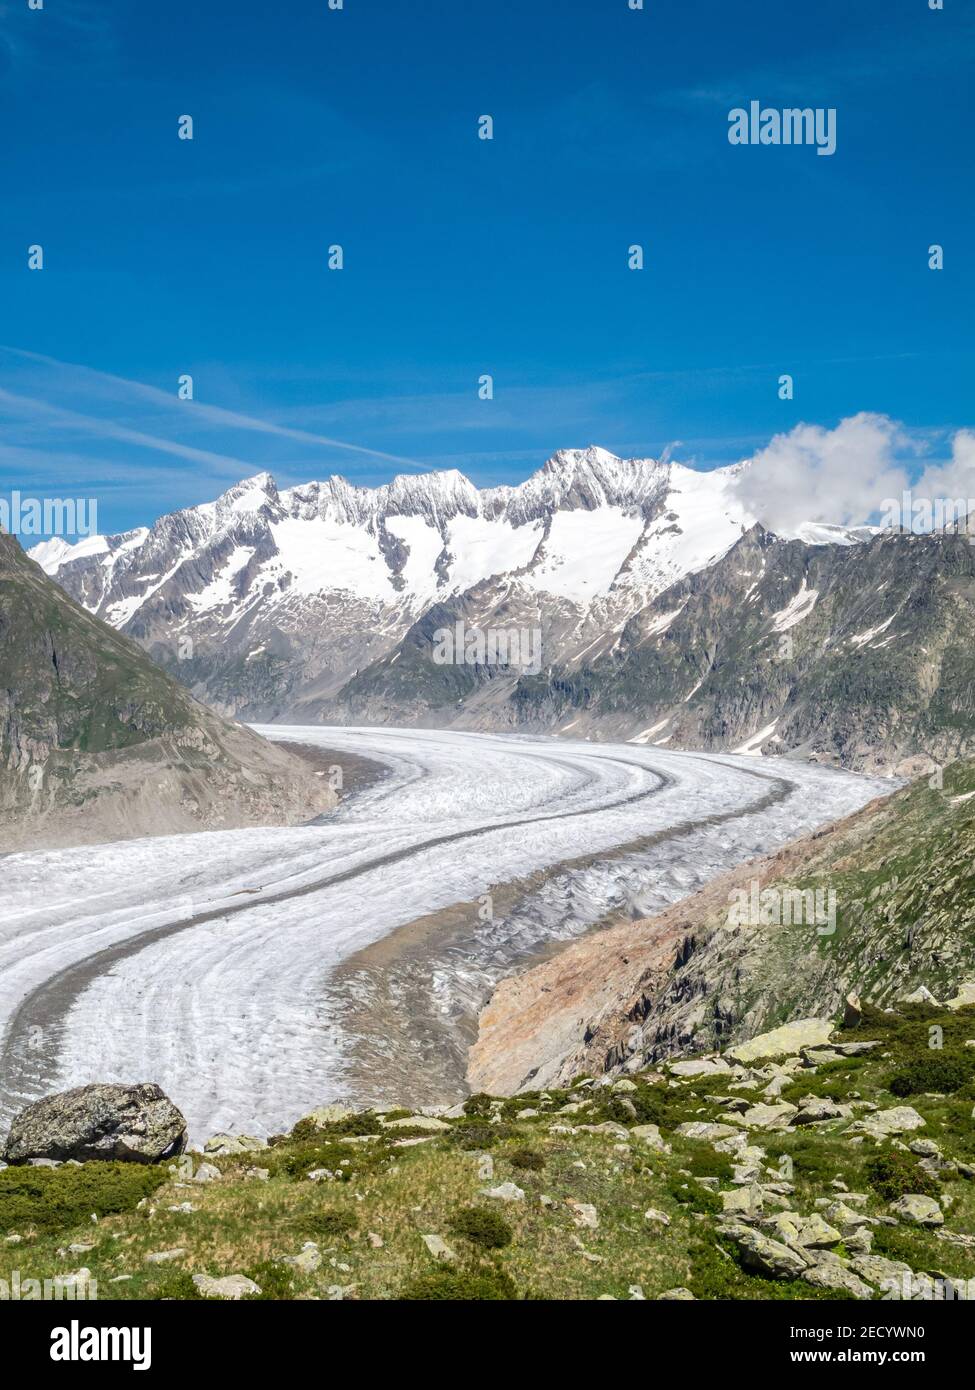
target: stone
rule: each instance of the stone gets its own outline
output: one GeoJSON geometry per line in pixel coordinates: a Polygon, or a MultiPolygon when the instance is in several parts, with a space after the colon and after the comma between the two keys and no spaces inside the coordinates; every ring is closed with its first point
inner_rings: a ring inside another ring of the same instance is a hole
{"type": "Polygon", "coordinates": [[[509,1180],[493,1188],[484,1188],[480,1190],[480,1195],[503,1201],[523,1201],[526,1193],[509,1180]]]}
{"type": "Polygon", "coordinates": [[[829,1247],[838,1243],[841,1239],[841,1232],[826,1221],[817,1213],[802,1219],[798,1234],[798,1243],[805,1248],[814,1247],[829,1247]]]}
{"type": "Polygon", "coordinates": [[[859,995],[855,992],[851,992],[846,997],[844,1003],[844,1015],[843,1022],[844,1028],[851,1029],[857,1027],[862,1020],[862,1005],[859,995]]]}
{"type": "Polygon", "coordinates": [[[666,1213],[654,1208],[648,1208],[644,1214],[644,1219],[649,1223],[666,1227],[670,1226],[671,1222],[671,1218],[666,1213]]]}
{"type": "Polygon", "coordinates": [[[374,1249],[380,1249],[384,1248],[384,1241],[381,1235],[375,1232],[368,1232],[367,1236],[370,1246],[374,1249]]]}
{"type": "Polygon", "coordinates": [[[941,1007],[940,1003],[925,986],[921,985],[912,992],[899,996],[897,1002],[911,1004],[924,1003],[941,1007]]]}
{"type": "Polygon", "coordinates": [[[841,1054],[834,1048],[802,1048],[802,1057],[808,1067],[814,1068],[842,1060],[841,1054]]]}
{"type": "Polygon", "coordinates": [[[842,1201],[830,1202],[826,1209],[826,1218],[840,1229],[841,1234],[845,1237],[861,1226],[871,1224],[871,1219],[862,1213],[857,1211],[842,1201]]]}
{"type": "Polygon", "coordinates": [[[662,1139],[659,1126],[651,1123],[634,1126],[628,1131],[629,1137],[661,1152],[666,1153],[671,1153],[671,1146],[662,1139]]]}
{"type": "Polygon", "coordinates": [[[710,1142],[727,1139],[738,1133],[733,1125],[714,1122],[694,1121],[683,1123],[678,1126],[676,1132],[685,1137],[710,1142]]]}
{"type": "Polygon", "coordinates": [[[568,1198],[566,1204],[569,1209],[576,1227],[597,1230],[599,1223],[597,1209],[593,1204],[579,1202],[568,1198]]]}
{"type": "Polygon", "coordinates": [[[750,1215],[761,1212],[763,1204],[763,1195],[761,1190],[758,1186],[754,1185],[749,1187],[741,1187],[728,1191],[720,1193],[723,1211],[727,1213],[750,1215]]]}
{"type": "Polygon", "coordinates": [[[881,1045],[879,1041],[873,1040],[862,1040],[864,1041],[834,1042],[830,1044],[831,1049],[843,1058],[855,1057],[870,1051],[881,1045]]]}
{"type": "Polygon", "coordinates": [[[515,1117],[517,1121],[538,1117],[539,1111],[530,1107],[528,1107],[518,1112],[517,1112],[515,1117]]]}
{"type": "Polygon", "coordinates": [[[237,1135],[221,1132],[208,1139],[204,1145],[204,1152],[212,1156],[227,1156],[250,1152],[256,1152],[267,1148],[267,1144],[262,1140],[256,1137],[244,1134],[237,1135]]]}
{"type": "Polygon", "coordinates": [[[795,1127],[841,1118],[849,1118],[852,1113],[849,1107],[839,1104],[831,1099],[818,1097],[812,1097],[800,1101],[798,1111],[791,1120],[791,1124],[795,1127]]]}
{"type": "Polygon", "coordinates": [[[966,981],[959,986],[958,993],[945,1003],[945,1007],[950,1010],[955,1011],[966,1006],[975,1005],[975,981],[966,981]]]}
{"type": "Polygon", "coordinates": [[[780,1102],[772,1105],[763,1103],[754,1106],[747,1110],[742,1118],[745,1125],[750,1128],[757,1128],[773,1131],[785,1130],[797,1112],[797,1107],[786,1102],[780,1102]]]}
{"type": "Polygon", "coordinates": [[[751,1228],[740,1226],[718,1229],[728,1235],[739,1248],[744,1266],[771,1278],[795,1278],[802,1275],[810,1263],[808,1256],[751,1228]]]}
{"type": "Polygon", "coordinates": [[[183,1257],[186,1252],[184,1248],[173,1248],[171,1249],[150,1253],[145,1256],[145,1262],[152,1264],[164,1264],[183,1257]]]}
{"type": "Polygon", "coordinates": [[[2,1155],[8,1163],[16,1164],[39,1158],[60,1160],[115,1160],[152,1163],[181,1154],[186,1146],[186,1122],[182,1114],[153,1082],[134,1085],[98,1084],[83,1086],[43,1098],[22,1110],[13,1121],[2,1155]]]}
{"type": "Polygon", "coordinates": [[[329,1104],[318,1107],[302,1117],[299,1123],[307,1122],[319,1128],[346,1119],[355,1113],[352,1109],[340,1104],[329,1104]]]}
{"type": "Polygon", "coordinates": [[[889,1204],[890,1211],[901,1220],[911,1224],[931,1228],[942,1225],[945,1219],[941,1207],[935,1199],[919,1194],[905,1194],[889,1204]]]}
{"type": "Polygon", "coordinates": [[[933,1158],[937,1158],[941,1156],[941,1151],[937,1143],[933,1140],[929,1138],[922,1138],[910,1142],[908,1146],[909,1150],[920,1157],[933,1158]]]}
{"type": "Polygon", "coordinates": [[[316,1242],[306,1242],[297,1256],[284,1256],[280,1263],[288,1265],[303,1273],[310,1274],[315,1272],[321,1267],[322,1257],[316,1242]]]}
{"type": "Polygon", "coordinates": [[[445,1131],[450,1129],[450,1125],[444,1121],[431,1116],[415,1115],[384,1123],[384,1128],[391,1130],[404,1129],[417,1129],[431,1134],[445,1131]]]}
{"type": "Polygon", "coordinates": [[[261,1289],[252,1279],[239,1274],[216,1278],[201,1274],[192,1275],[193,1282],[203,1297],[224,1299],[236,1301],[248,1296],[260,1295],[261,1289]]]}
{"type": "Polygon", "coordinates": [[[874,1236],[873,1231],[865,1225],[859,1227],[845,1237],[845,1244],[847,1251],[851,1254],[867,1255],[871,1252],[874,1236]]]}
{"type": "Polygon", "coordinates": [[[428,1251],[436,1260],[444,1262],[454,1262],[457,1258],[456,1254],[444,1241],[438,1234],[424,1234],[421,1238],[428,1251]]]}
{"type": "Polygon", "coordinates": [[[910,1277],[912,1272],[909,1266],[902,1262],[894,1261],[879,1255],[859,1252],[850,1259],[850,1267],[864,1279],[877,1288],[884,1287],[888,1289],[900,1288],[905,1276],[910,1277]]]}
{"type": "Polygon", "coordinates": [[[611,1092],[616,1094],[623,1093],[630,1093],[635,1092],[638,1088],[635,1083],[625,1078],[615,1082],[610,1088],[611,1092]]]}
{"type": "Polygon", "coordinates": [[[270,1177],[270,1170],[258,1167],[248,1167],[244,1173],[245,1177],[261,1181],[268,1181],[270,1177]]]}
{"type": "Polygon", "coordinates": [[[203,1161],[198,1167],[192,1178],[192,1182],[201,1184],[220,1179],[222,1176],[221,1170],[214,1165],[203,1161]]]}
{"type": "Polygon", "coordinates": [[[727,1076],[731,1070],[726,1061],[720,1057],[713,1057],[672,1062],[668,1064],[668,1069],[671,1074],[681,1077],[691,1077],[715,1075],[727,1076]]]}
{"type": "Polygon", "coordinates": [[[911,1106],[896,1106],[891,1108],[874,1112],[856,1121],[846,1129],[845,1134],[864,1134],[877,1139],[925,1127],[926,1123],[922,1116],[911,1106]]]}
{"type": "Polygon", "coordinates": [[[816,1264],[802,1273],[801,1278],[815,1287],[839,1290],[850,1295],[854,1299],[872,1299],[874,1290],[851,1270],[839,1263],[824,1262],[816,1264]]]}
{"type": "Polygon", "coordinates": [[[727,1049],[724,1054],[725,1059],[745,1064],[768,1058],[798,1054],[803,1047],[827,1044],[834,1027],[831,1019],[807,1018],[784,1025],[727,1049]]]}
{"type": "Polygon", "coordinates": [[[678,1286],[667,1290],[659,1295],[657,1301],[695,1301],[695,1295],[688,1289],[682,1286],[678,1286]]]}
{"type": "Polygon", "coordinates": [[[629,1139],[630,1131],[620,1124],[613,1121],[606,1121],[596,1125],[582,1125],[578,1127],[580,1131],[597,1134],[604,1134],[618,1138],[629,1139]]]}

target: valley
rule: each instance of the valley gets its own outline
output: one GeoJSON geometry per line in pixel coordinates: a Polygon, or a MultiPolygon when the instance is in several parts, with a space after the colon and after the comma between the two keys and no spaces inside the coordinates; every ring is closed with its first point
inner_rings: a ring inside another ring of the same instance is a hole
{"type": "MultiPolygon", "coordinates": [[[[258,730],[288,744],[315,745],[389,769],[313,824],[147,838],[104,846],[11,855],[5,861],[5,909],[0,931],[1,1119],[41,1094],[93,1081],[148,1075],[181,1100],[194,1136],[229,1127],[263,1133],[279,1128],[327,1095],[372,1103],[401,1101],[405,1075],[416,1068],[415,1040],[394,1025],[419,996],[438,1019],[433,1051],[455,1050],[499,976],[557,941],[583,934],[611,911],[647,912],[676,900],[713,876],[850,811],[892,788],[890,782],[778,760],[681,754],[639,745],[573,743],[538,737],[465,734],[445,731],[277,726],[258,730]],[[460,941],[428,931],[402,999],[388,993],[395,971],[336,990],[337,973],[358,953],[438,911],[494,898],[504,911],[489,910],[460,941]],[[357,1051],[373,1049],[384,1008],[395,1016],[382,1068],[355,1070],[357,1051]]],[[[463,1071],[447,1066],[439,1079],[462,1094],[463,1071]]]]}

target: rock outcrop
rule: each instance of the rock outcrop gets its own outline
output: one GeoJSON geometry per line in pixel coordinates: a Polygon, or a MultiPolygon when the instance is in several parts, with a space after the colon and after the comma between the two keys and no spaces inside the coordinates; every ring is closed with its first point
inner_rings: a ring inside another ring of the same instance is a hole
{"type": "Polygon", "coordinates": [[[3,1150],[3,1160],[12,1165],[40,1159],[58,1161],[119,1160],[150,1164],[182,1153],[186,1143],[186,1123],[182,1114],[155,1083],[133,1085],[94,1084],[51,1095],[28,1106],[14,1120],[3,1150]]]}

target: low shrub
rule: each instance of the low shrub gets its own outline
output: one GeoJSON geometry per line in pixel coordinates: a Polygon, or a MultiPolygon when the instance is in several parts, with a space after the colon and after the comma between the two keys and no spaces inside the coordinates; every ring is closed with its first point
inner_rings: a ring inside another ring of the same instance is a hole
{"type": "Polygon", "coordinates": [[[897,1097],[906,1097],[928,1092],[951,1094],[962,1088],[972,1077],[975,1070],[975,1058],[970,1050],[968,1055],[947,1054],[933,1049],[926,1049],[905,1062],[888,1080],[887,1087],[897,1097]]]}
{"type": "Polygon", "coordinates": [[[58,1168],[45,1168],[12,1166],[0,1171],[0,1231],[13,1232],[29,1227],[54,1232],[89,1223],[92,1213],[103,1215],[129,1211],[169,1179],[167,1165],[92,1161],[79,1167],[64,1165],[58,1168]]]}
{"type": "Polygon", "coordinates": [[[542,1171],[546,1165],[546,1159],[543,1153],[535,1149],[524,1147],[520,1147],[513,1150],[505,1156],[514,1167],[527,1171],[542,1171]]]}
{"type": "Polygon", "coordinates": [[[302,1229],[310,1231],[317,1236],[332,1238],[349,1235],[357,1229],[358,1223],[354,1213],[340,1208],[330,1208],[305,1214],[301,1220],[302,1229]]]}
{"type": "Polygon", "coordinates": [[[500,1213],[484,1207],[468,1207],[460,1210],[450,1219],[449,1226],[452,1233],[484,1249],[499,1249],[511,1244],[514,1233],[508,1222],[500,1213]]]}
{"type": "Polygon", "coordinates": [[[518,1299],[519,1295],[513,1280],[506,1272],[497,1269],[477,1270],[444,1270],[428,1273],[414,1278],[401,1288],[397,1296],[399,1300],[414,1301],[510,1301],[518,1299]]]}
{"type": "Polygon", "coordinates": [[[937,1198],[940,1192],[940,1186],[936,1179],[919,1166],[917,1158],[912,1154],[893,1149],[886,1149],[869,1157],[863,1167],[867,1182],[884,1200],[892,1201],[906,1194],[914,1193],[937,1198]]]}

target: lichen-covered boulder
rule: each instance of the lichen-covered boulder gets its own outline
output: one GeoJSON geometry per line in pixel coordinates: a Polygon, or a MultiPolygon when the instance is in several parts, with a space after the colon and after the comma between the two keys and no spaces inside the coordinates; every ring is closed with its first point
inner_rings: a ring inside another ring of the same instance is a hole
{"type": "Polygon", "coordinates": [[[186,1145],[186,1120],[156,1083],[129,1084],[91,1084],[46,1097],[26,1107],[14,1120],[1,1155],[10,1164],[24,1163],[32,1159],[75,1160],[116,1160],[151,1163],[180,1154],[186,1145]]]}

